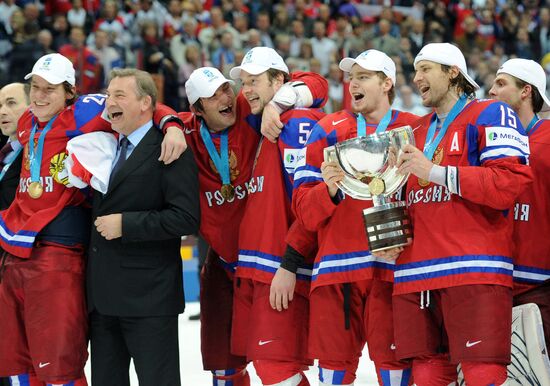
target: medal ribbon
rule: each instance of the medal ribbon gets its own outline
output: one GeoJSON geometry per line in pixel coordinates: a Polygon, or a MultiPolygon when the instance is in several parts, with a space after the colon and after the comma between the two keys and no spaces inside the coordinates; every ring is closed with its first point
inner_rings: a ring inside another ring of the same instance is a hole
{"type": "Polygon", "coordinates": [[[461,111],[466,104],[467,98],[465,94],[462,94],[450,111],[441,128],[436,135],[437,127],[437,122],[438,120],[437,115],[433,122],[431,123],[426,137],[426,141],[424,147],[423,152],[428,159],[428,160],[432,160],[435,151],[445,134],[449,126],[454,120],[461,111]]]}
{"type": "Polygon", "coordinates": [[[538,122],[539,118],[536,113],[528,125],[525,131],[528,136],[531,129],[532,129],[534,125],[538,122]]]}
{"type": "Polygon", "coordinates": [[[40,134],[36,148],[35,149],[34,142],[34,138],[38,127],[38,123],[34,123],[33,127],[30,134],[29,143],[29,154],[30,166],[31,182],[39,182],[40,178],[40,171],[44,145],[45,139],[46,134],[50,131],[58,115],[55,115],[47,124],[40,134]]]}
{"type": "MultiPolygon", "coordinates": [[[[378,134],[382,132],[386,131],[387,128],[391,120],[392,116],[392,111],[393,110],[389,109],[377,126],[375,133],[378,134]]],[[[366,137],[366,121],[364,117],[361,113],[358,113],[357,118],[357,137],[366,137]]]]}
{"type": "Polygon", "coordinates": [[[220,133],[220,151],[219,154],[212,140],[210,133],[203,121],[201,124],[200,133],[209,155],[212,161],[216,167],[221,177],[223,186],[224,185],[230,184],[229,154],[228,147],[228,130],[226,129],[220,133]]]}
{"type": "Polygon", "coordinates": [[[0,173],[0,182],[3,179],[7,171],[11,165],[15,160],[19,154],[22,150],[22,147],[19,147],[18,149],[13,152],[8,156],[12,159],[9,159],[5,164],[0,173]]]}

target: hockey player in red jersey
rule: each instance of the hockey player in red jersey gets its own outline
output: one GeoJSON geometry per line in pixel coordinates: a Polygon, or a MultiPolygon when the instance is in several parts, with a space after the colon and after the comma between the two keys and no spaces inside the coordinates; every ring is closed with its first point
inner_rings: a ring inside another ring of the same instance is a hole
{"type": "MultiPolygon", "coordinates": [[[[526,165],[529,153],[528,139],[517,115],[510,107],[500,102],[471,99],[478,86],[468,74],[464,57],[457,47],[447,43],[434,43],[424,46],[415,59],[415,81],[425,106],[434,108],[434,112],[423,117],[414,125],[417,148],[411,145],[406,146],[398,161],[399,173],[410,173],[406,195],[414,236],[412,245],[405,248],[396,261],[394,277],[394,316],[396,351],[399,358],[413,358],[413,375],[416,385],[446,385],[455,381],[457,363],[461,364],[466,384],[475,386],[502,385],[507,377],[506,366],[510,361],[512,291],[512,208],[521,191],[531,180],[531,169],[526,165]]],[[[398,251],[393,250],[380,255],[396,257],[398,251]]]]}
{"type": "Polygon", "coordinates": [[[352,96],[352,111],[343,110],[329,115],[320,120],[311,133],[305,149],[301,154],[295,172],[295,187],[293,206],[297,217],[308,230],[318,232],[319,248],[313,268],[310,299],[309,351],[311,357],[319,359],[319,378],[322,385],[350,385],[354,383],[356,371],[363,347],[368,342],[369,355],[376,365],[379,383],[384,386],[409,384],[410,374],[409,363],[395,360],[392,322],[392,292],[393,264],[374,258],[369,251],[362,213],[363,209],[372,206],[372,202],[359,200],[344,195],[335,184],[343,179],[343,172],[337,164],[324,162],[323,148],[345,140],[407,125],[419,118],[415,115],[392,110],[391,105],[395,95],[395,64],[385,53],[375,50],[369,50],[362,53],[356,58],[345,58],[340,63],[340,69],[350,73],[349,91],[352,96]]]}
{"type": "MultiPolygon", "coordinates": [[[[239,232],[239,253],[234,290],[233,313],[232,352],[244,356],[254,364],[257,373],[264,385],[304,386],[309,384],[303,372],[311,362],[307,357],[307,328],[309,308],[308,299],[311,263],[298,268],[298,282],[295,296],[285,312],[279,312],[270,306],[270,286],[286,248],[285,238],[294,218],[290,209],[295,166],[299,151],[305,144],[309,133],[317,121],[325,115],[320,110],[297,108],[285,111],[281,116],[282,129],[276,143],[262,138],[256,153],[251,179],[262,181],[258,188],[249,194],[239,232]]],[[[273,97],[290,79],[289,71],[282,57],[273,48],[257,47],[247,52],[240,66],[231,69],[230,76],[241,81],[243,94],[249,103],[252,114],[260,114],[273,97]]],[[[315,233],[296,230],[302,235],[301,246],[295,246],[299,250],[309,249],[316,241],[315,233]]]]}
{"type": "MultiPolygon", "coordinates": [[[[248,385],[250,381],[246,370],[247,358],[240,356],[232,355],[230,346],[233,302],[233,277],[238,257],[239,224],[243,216],[247,195],[262,189],[263,180],[262,176],[251,177],[256,151],[261,137],[260,130],[262,116],[253,114],[247,101],[242,92],[235,96],[230,84],[234,82],[227,79],[215,68],[204,67],[194,71],[185,86],[193,113],[181,112],[180,117],[184,122],[187,141],[194,153],[199,170],[199,181],[201,208],[201,221],[200,232],[210,246],[209,252],[201,276],[201,348],[204,369],[212,371],[215,384],[230,382],[235,386],[248,385]]],[[[295,73],[286,88],[275,95],[274,100],[285,109],[295,107],[317,107],[314,103],[321,103],[328,88],[326,81],[320,76],[315,74],[295,73]]]]}
{"type": "MultiPolygon", "coordinates": [[[[87,357],[87,315],[84,293],[84,248],[89,235],[90,218],[84,207],[86,197],[84,191],[66,186],[67,178],[63,174],[63,163],[66,145],[70,138],[92,131],[110,131],[110,123],[103,116],[105,97],[98,94],[75,97],[75,72],[71,62],[60,54],[49,54],[40,58],[26,78],[30,80],[30,109],[23,114],[18,124],[18,137],[23,147],[23,159],[19,187],[14,201],[7,210],[0,212],[0,244],[3,250],[0,265],[0,330],[3,334],[0,344],[0,376],[9,376],[12,384],[29,385],[85,385],[84,368],[87,357]]],[[[186,145],[180,129],[174,128],[178,132],[167,134],[170,145],[162,155],[166,161],[179,156],[186,145]],[[175,138],[179,145],[173,148],[175,138]]],[[[169,110],[162,106],[156,113],[156,123],[169,110]]]]}
{"type": "Polygon", "coordinates": [[[533,303],[537,304],[541,313],[547,350],[550,346],[550,267],[550,239],[544,235],[550,234],[550,207],[548,201],[550,194],[550,160],[545,151],[550,151],[550,121],[539,118],[538,113],[550,111],[550,101],[546,95],[546,75],[544,69],[534,61],[525,59],[515,58],[504,63],[497,72],[496,78],[489,92],[491,97],[509,104],[517,114],[529,138],[530,153],[529,162],[534,174],[534,184],[530,185],[520,196],[515,204],[514,209],[514,305],[533,303]]]}

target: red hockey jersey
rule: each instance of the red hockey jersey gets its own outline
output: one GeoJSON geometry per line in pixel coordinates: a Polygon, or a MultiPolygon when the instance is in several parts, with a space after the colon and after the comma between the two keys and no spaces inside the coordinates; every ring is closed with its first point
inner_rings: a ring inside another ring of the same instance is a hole
{"type": "Polygon", "coordinates": [[[514,235],[513,239],[515,243],[514,256],[514,294],[518,294],[533,287],[550,278],[550,226],[550,159],[546,152],[550,150],[550,120],[539,120],[532,128],[528,134],[529,138],[530,154],[529,163],[532,169],[534,177],[534,183],[527,188],[519,197],[514,207],[514,235]]]}
{"type": "MultiPolygon", "coordinates": [[[[211,159],[200,135],[201,119],[190,113],[180,113],[180,118],[184,121],[187,142],[192,149],[199,169],[199,176],[201,211],[201,219],[200,230],[201,234],[207,242],[220,257],[226,269],[234,271],[237,265],[238,253],[239,227],[244,211],[247,195],[263,189],[264,176],[259,175],[251,176],[260,137],[261,115],[252,115],[248,102],[240,92],[236,100],[236,124],[228,129],[229,160],[231,183],[235,188],[235,197],[229,201],[224,199],[221,192],[221,178],[211,159]]],[[[312,107],[321,107],[326,102],[326,98],[328,86],[325,79],[318,74],[297,72],[292,74],[292,81],[303,81],[308,87],[313,97],[312,107]]],[[[215,146],[218,151],[220,146],[220,136],[213,134],[212,139],[215,146]]]]}
{"type": "MultiPolygon", "coordinates": [[[[242,94],[238,94],[235,105],[236,111],[236,123],[228,129],[228,142],[230,177],[231,183],[235,189],[235,196],[231,199],[226,201],[221,192],[221,176],[212,161],[201,137],[200,130],[202,119],[194,114],[185,112],[178,114],[184,123],[187,143],[193,151],[199,172],[200,200],[201,210],[200,233],[208,244],[219,256],[226,269],[232,272],[236,267],[238,252],[238,231],[248,193],[262,188],[262,179],[250,179],[252,166],[260,137],[260,131],[261,117],[252,114],[248,103],[242,94]]],[[[218,152],[220,145],[220,134],[211,133],[212,140],[218,152]]]]}
{"type": "MultiPolygon", "coordinates": [[[[510,210],[524,187],[532,181],[531,169],[526,165],[529,153],[528,139],[517,116],[509,106],[500,102],[485,100],[475,100],[467,104],[449,127],[439,146],[442,151],[441,165],[456,167],[457,183],[451,190],[444,186],[430,184],[422,188],[417,177],[411,175],[407,183],[406,197],[414,232],[412,245],[404,250],[397,260],[394,275],[394,293],[399,294],[471,284],[492,284],[512,286],[512,215],[510,210]]],[[[423,149],[430,123],[435,119],[435,114],[428,114],[420,119],[413,127],[419,127],[415,132],[416,146],[423,149]]]]}
{"type": "MultiPolygon", "coordinates": [[[[318,241],[319,247],[312,273],[312,289],[318,286],[330,284],[350,282],[373,278],[389,281],[393,280],[393,265],[373,257],[369,251],[362,210],[372,206],[372,201],[360,200],[345,196],[336,204],[331,198],[321,175],[321,164],[324,160],[324,148],[357,136],[357,115],[345,110],[331,114],[320,120],[313,130],[296,168],[293,206],[297,217],[309,231],[318,231],[318,241]]],[[[419,119],[416,115],[392,110],[392,115],[388,130],[408,125],[419,119]]],[[[377,124],[367,124],[367,135],[375,132],[377,124]]]]}
{"type": "MultiPolygon", "coordinates": [[[[314,126],[325,114],[319,110],[309,109],[293,109],[283,114],[281,118],[284,126],[276,145],[264,139],[260,144],[251,179],[262,179],[261,188],[249,195],[244,216],[241,222],[239,240],[239,256],[237,276],[251,279],[270,284],[286,249],[285,237],[295,219],[290,207],[294,180],[294,172],[300,150],[306,143],[308,135],[314,126]]],[[[312,261],[306,261],[306,264],[298,269],[296,291],[308,294],[311,275],[312,261]]],[[[303,250],[316,243],[316,233],[300,229],[293,229],[296,235],[295,242],[305,245],[304,249],[297,245],[292,246],[298,250],[303,250]]]]}

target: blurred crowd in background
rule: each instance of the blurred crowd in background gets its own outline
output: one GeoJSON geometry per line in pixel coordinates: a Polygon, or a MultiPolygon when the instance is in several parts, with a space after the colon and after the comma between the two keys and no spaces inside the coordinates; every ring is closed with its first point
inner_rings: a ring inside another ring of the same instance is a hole
{"type": "Polygon", "coordinates": [[[109,0],[1,0],[0,5],[0,85],[22,80],[37,59],[44,54],[57,51],[71,59],[77,72],[77,88],[80,93],[98,93],[105,87],[110,70],[117,67],[136,67],[154,74],[162,89],[164,102],[178,110],[186,110],[188,106],[184,85],[193,69],[207,65],[217,67],[226,75],[233,66],[240,64],[244,54],[252,47],[265,46],[274,48],[282,55],[291,71],[312,71],[326,75],[330,85],[327,113],[341,109],[344,92],[343,75],[337,64],[342,57],[355,57],[364,50],[374,48],[386,52],[397,64],[397,96],[394,108],[419,114],[425,113],[412,82],[414,74],[413,61],[422,46],[431,42],[452,42],[459,46],[467,59],[470,73],[482,87],[478,97],[487,96],[497,70],[504,61],[515,56],[539,61],[550,75],[550,9],[544,1],[468,0],[453,1],[373,0],[369,1],[265,0],[127,0],[123,1],[109,0]]]}

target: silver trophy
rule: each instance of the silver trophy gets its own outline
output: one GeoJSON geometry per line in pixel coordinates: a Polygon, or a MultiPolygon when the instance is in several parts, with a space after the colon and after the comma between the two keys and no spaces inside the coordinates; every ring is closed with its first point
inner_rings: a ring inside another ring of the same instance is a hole
{"type": "Polygon", "coordinates": [[[324,149],[324,159],[328,162],[338,162],[345,173],[344,179],[337,186],[347,195],[356,199],[367,200],[373,200],[374,206],[363,211],[369,248],[372,251],[379,251],[407,245],[412,242],[412,229],[404,201],[390,201],[390,196],[402,188],[410,175],[398,175],[395,163],[406,144],[415,145],[413,132],[410,126],[405,126],[377,134],[346,140],[324,149]]]}

